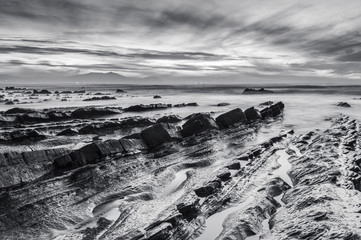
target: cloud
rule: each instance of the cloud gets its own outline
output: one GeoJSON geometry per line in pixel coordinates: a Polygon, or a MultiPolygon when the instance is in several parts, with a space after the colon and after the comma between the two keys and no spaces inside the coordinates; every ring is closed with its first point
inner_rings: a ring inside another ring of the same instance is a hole
{"type": "Polygon", "coordinates": [[[326,4],[322,1],[307,0],[300,2],[281,0],[270,1],[262,0],[256,1],[247,0],[243,1],[231,0],[220,1],[212,0],[205,2],[200,0],[186,1],[171,0],[167,1],[115,0],[102,1],[92,0],[66,0],[62,1],[50,0],[0,0],[0,30],[2,34],[0,49],[0,71],[7,72],[25,68],[42,68],[69,71],[76,69],[80,71],[117,71],[121,74],[130,73],[144,76],[162,74],[169,72],[176,74],[225,73],[233,74],[238,73],[273,75],[302,75],[322,74],[326,77],[359,74],[358,70],[361,59],[361,34],[359,28],[361,1],[349,0],[346,5],[340,0],[332,0],[326,4]]]}

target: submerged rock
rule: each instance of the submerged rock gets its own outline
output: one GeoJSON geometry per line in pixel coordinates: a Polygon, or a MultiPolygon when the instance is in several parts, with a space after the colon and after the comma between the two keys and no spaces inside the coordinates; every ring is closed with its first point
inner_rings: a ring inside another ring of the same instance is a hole
{"type": "Polygon", "coordinates": [[[230,103],[224,102],[220,103],[215,106],[221,107],[219,106],[226,106],[230,105],[230,103]]]}
{"type": "Polygon", "coordinates": [[[109,115],[119,114],[120,113],[119,109],[109,108],[80,108],[78,109],[77,109],[71,113],[71,116],[75,118],[94,118],[109,115]]]}
{"type": "Polygon", "coordinates": [[[247,88],[241,93],[244,94],[258,94],[273,93],[273,91],[264,89],[264,88],[257,89],[251,88],[247,88]]]}
{"type": "Polygon", "coordinates": [[[338,101],[337,106],[346,108],[350,108],[352,106],[346,102],[339,102],[338,101]]]}
{"type": "Polygon", "coordinates": [[[51,92],[50,91],[46,89],[43,89],[39,91],[37,90],[33,90],[33,94],[51,94],[51,92]]]}
{"type": "Polygon", "coordinates": [[[160,104],[155,104],[143,105],[143,104],[131,106],[125,109],[126,111],[131,112],[141,112],[146,111],[157,110],[170,108],[173,106],[170,104],[164,104],[158,103],[160,104]]]}
{"type": "Polygon", "coordinates": [[[108,96],[104,96],[100,97],[94,97],[82,100],[85,101],[92,101],[107,100],[116,100],[116,97],[108,96]]]}

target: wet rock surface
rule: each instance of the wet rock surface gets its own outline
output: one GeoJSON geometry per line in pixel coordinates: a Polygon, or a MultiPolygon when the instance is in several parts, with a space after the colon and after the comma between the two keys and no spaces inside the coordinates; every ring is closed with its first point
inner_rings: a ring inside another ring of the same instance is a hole
{"type": "MultiPolygon", "coordinates": [[[[159,116],[155,119],[136,117],[109,119],[80,118],[80,111],[76,120],[63,121],[44,127],[37,124],[36,129],[46,130],[46,139],[38,140],[44,147],[30,151],[1,151],[0,159],[0,239],[200,239],[246,239],[250,237],[262,239],[360,239],[361,175],[361,162],[359,136],[359,123],[345,116],[331,118],[332,126],[324,132],[315,131],[300,135],[289,129],[274,134],[261,142],[253,142],[262,127],[276,124],[283,119],[284,103],[269,104],[264,109],[249,108],[243,112],[240,108],[215,114],[196,113],[185,119],[173,115],[159,116]],[[76,147],[61,147],[61,138],[68,142],[95,136],[100,140],[84,142],[76,147]],[[56,140],[57,149],[48,143],[56,140]]],[[[17,115],[32,114],[24,110],[16,110],[1,116],[17,119],[17,115]]],[[[13,131],[25,130],[10,126],[13,131]]],[[[118,113],[124,110],[111,109],[118,113]]],[[[84,110],[84,115],[93,110],[84,110]]],[[[73,117],[70,110],[68,116],[73,117]]]]}

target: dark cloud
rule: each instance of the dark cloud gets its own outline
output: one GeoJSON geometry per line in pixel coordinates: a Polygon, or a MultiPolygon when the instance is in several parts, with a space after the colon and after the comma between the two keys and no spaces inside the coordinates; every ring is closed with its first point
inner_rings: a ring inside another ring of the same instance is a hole
{"type": "Polygon", "coordinates": [[[0,0],[1,7],[0,8],[0,17],[5,18],[26,19],[24,20],[33,21],[53,23],[57,22],[62,23],[78,24],[84,19],[80,18],[89,12],[97,10],[92,5],[86,4],[79,1],[65,0],[60,1],[54,0],[29,0],[25,1],[19,0],[0,0]]]}
{"type": "Polygon", "coordinates": [[[164,52],[158,51],[136,50],[140,52],[124,54],[113,51],[99,50],[82,49],[72,48],[64,48],[60,47],[56,48],[48,47],[47,48],[43,47],[23,46],[19,45],[18,46],[6,47],[0,47],[0,53],[7,54],[17,53],[36,54],[56,54],[75,53],[91,55],[99,56],[104,57],[111,57],[134,58],[150,59],[181,60],[212,60],[223,59],[227,57],[225,56],[208,53],[198,52],[164,52]]]}
{"type": "Polygon", "coordinates": [[[221,15],[209,15],[209,14],[197,11],[192,11],[190,9],[186,10],[167,10],[163,11],[157,16],[149,19],[145,19],[147,23],[152,25],[153,27],[166,28],[177,26],[183,26],[185,25],[194,28],[200,29],[204,29],[213,28],[227,21],[226,17],[221,15]]]}

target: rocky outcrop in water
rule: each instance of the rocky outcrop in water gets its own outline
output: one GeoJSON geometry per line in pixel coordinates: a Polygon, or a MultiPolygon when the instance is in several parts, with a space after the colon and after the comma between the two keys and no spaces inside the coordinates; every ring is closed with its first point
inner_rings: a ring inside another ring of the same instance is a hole
{"type": "Polygon", "coordinates": [[[241,93],[244,94],[262,94],[273,93],[273,91],[264,89],[264,88],[257,89],[251,88],[247,88],[241,93]]]}
{"type": "Polygon", "coordinates": [[[346,108],[350,108],[351,106],[349,103],[345,102],[339,102],[338,101],[337,106],[346,108]]]}

